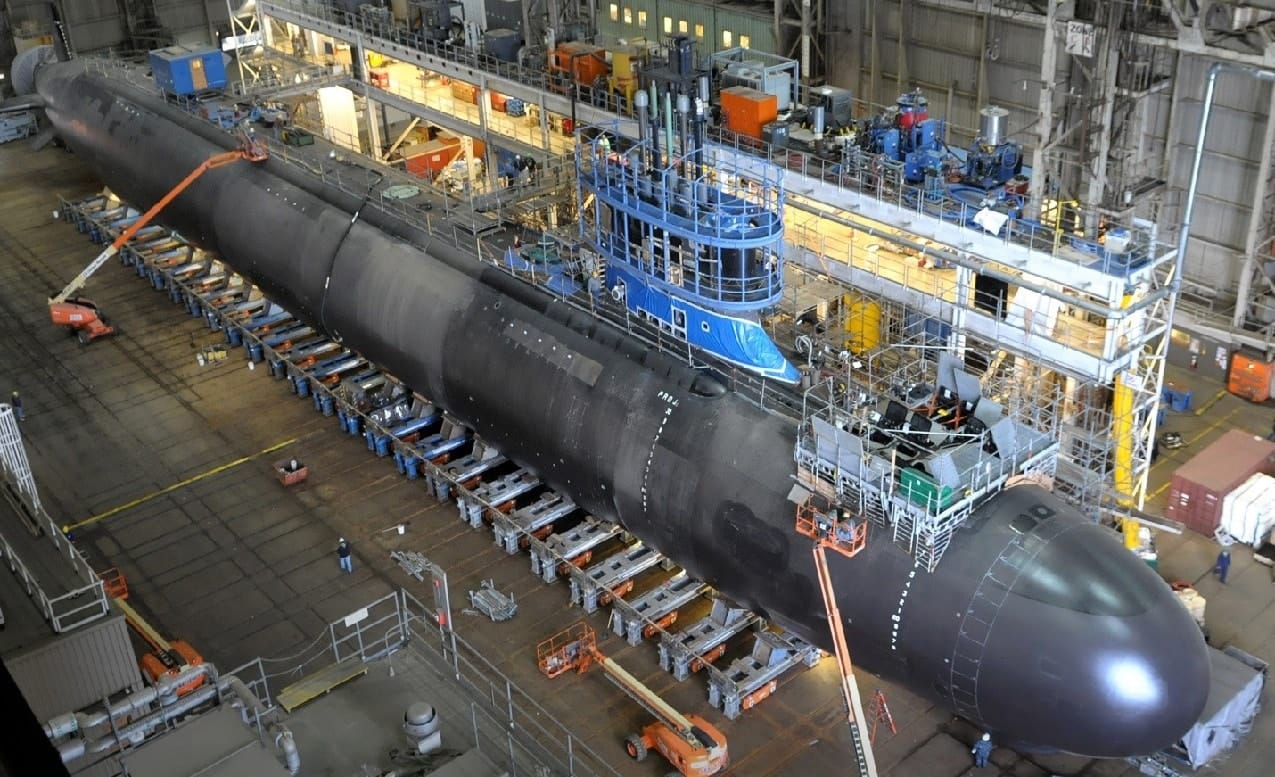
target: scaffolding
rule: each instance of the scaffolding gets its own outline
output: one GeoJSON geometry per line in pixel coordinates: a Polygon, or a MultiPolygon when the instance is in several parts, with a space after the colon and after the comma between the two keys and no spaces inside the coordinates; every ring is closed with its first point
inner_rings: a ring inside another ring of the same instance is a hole
{"type": "Polygon", "coordinates": [[[1029,422],[1035,403],[1004,404],[984,394],[979,378],[945,350],[893,345],[863,359],[852,359],[840,374],[832,373],[803,393],[803,420],[795,452],[799,485],[888,530],[894,542],[912,554],[920,566],[931,572],[938,566],[955,533],[976,509],[1018,476],[1055,477],[1058,446],[1051,431],[1029,422]]]}

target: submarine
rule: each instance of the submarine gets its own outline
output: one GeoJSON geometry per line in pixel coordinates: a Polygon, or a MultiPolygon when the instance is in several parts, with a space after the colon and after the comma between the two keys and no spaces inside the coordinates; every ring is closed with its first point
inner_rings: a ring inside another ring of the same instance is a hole
{"type": "MultiPolygon", "coordinates": [[[[280,304],[389,370],[593,515],[612,519],[722,594],[828,651],[832,648],[808,538],[794,532],[793,477],[797,424],[760,409],[712,376],[675,361],[377,207],[273,158],[261,164],[229,166],[206,174],[163,211],[158,220],[217,255],[280,304]]],[[[888,541],[872,542],[854,558],[830,558],[831,573],[855,663],[972,721],[1008,745],[1097,757],[1141,756],[1172,745],[1196,722],[1210,689],[1209,664],[1201,631],[1164,582],[1113,536],[1045,489],[1026,483],[1005,490],[971,514],[932,573],[918,567],[910,553],[888,541]]],[[[138,208],[151,205],[207,157],[234,147],[233,137],[149,92],[74,60],[43,65],[35,75],[36,90],[58,137],[118,195],[138,208]]]]}

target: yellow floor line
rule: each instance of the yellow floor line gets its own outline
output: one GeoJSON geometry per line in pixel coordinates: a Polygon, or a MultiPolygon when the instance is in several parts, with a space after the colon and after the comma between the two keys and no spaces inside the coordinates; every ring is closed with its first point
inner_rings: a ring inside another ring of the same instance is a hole
{"type": "Polygon", "coordinates": [[[62,526],[62,532],[68,533],[98,522],[133,508],[151,500],[228,470],[265,455],[272,453],[297,442],[299,438],[291,438],[250,455],[228,462],[115,507],[75,523],[62,526]]]}
{"type": "Polygon", "coordinates": [[[1219,391],[1211,398],[1194,412],[1194,415],[1199,416],[1203,415],[1206,412],[1222,398],[1227,395],[1228,391],[1225,389],[1219,391]]]}
{"type": "MultiPolygon", "coordinates": [[[[1239,412],[1239,409],[1235,409],[1199,432],[1188,440],[1185,440],[1184,447],[1191,445],[1227,422],[1239,412]]],[[[1166,490],[1173,483],[1171,478],[1149,494],[1147,498],[1154,498],[1166,490]]],[[[1162,459],[1157,465],[1165,463],[1168,459],[1162,459]]]]}

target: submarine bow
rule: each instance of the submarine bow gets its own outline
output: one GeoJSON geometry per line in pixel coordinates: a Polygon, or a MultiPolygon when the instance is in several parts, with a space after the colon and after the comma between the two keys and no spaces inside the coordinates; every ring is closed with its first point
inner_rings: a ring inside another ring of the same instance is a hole
{"type": "MultiPolygon", "coordinates": [[[[698,374],[435,239],[273,158],[260,166],[235,165],[205,174],[161,214],[160,221],[211,251],[283,305],[392,372],[593,514],[614,520],[718,591],[825,649],[832,649],[807,539],[794,533],[791,490],[795,428],[698,374]]],[[[831,558],[833,578],[855,662],[941,704],[1007,740],[1089,756],[1116,757],[1148,753],[1173,744],[1196,721],[1209,693],[1208,657],[1200,631],[1165,583],[1110,535],[1049,493],[1025,484],[1008,490],[981,507],[955,538],[935,573],[918,570],[909,555],[888,541],[872,542],[855,559],[831,558]]],[[[37,73],[37,87],[61,136],[125,201],[148,207],[205,158],[234,146],[232,137],[148,93],[72,63],[49,64],[37,73]]]]}

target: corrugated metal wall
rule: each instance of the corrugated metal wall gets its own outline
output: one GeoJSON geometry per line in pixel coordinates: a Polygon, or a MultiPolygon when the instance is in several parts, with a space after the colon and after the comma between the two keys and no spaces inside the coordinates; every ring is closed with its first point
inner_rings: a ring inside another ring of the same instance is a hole
{"type": "Polygon", "coordinates": [[[44,721],[55,715],[84,708],[122,690],[140,688],[142,681],[125,620],[122,615],[116,615],[60,636],[53,641],[7,659],[9,669],[38,721],[44,721]]]}
{"type": "Polygon", "coordinates": [[[1042,31],[1001,18],[989,26],[987,37],[990,46],[983,46],[982,21],[975,15],[914,4],[901,62],[899,57],[900,11],[898,3],[879,3],[876,8],[878,29],[877,92],[871,90],[870,36],[865,28],[861,37],[863,73],[857,83],[839,84],[854,89],[860,98],[881,105],[892,104],[900,93],[919,88],[929,97],[931,115],[947,119],[949,126],[949,142],[963,146],[972,141],[981,108],[993,104],[1009,110],[1008,124],[1011,135],[1027,146],[1033,145],[1039,90],[1042,31]],[[985,48],[989,51],[985,63],[986,77],[980,96],[980,59],[985,48]]]}
{"type": "MultiPolygon", "coordinates": [[[[127,39],[126,24],[118,0],[61,0],[60,6],[73,45],[77,52],[84,53],[121,46],[127,39]]],[[[227,14],[225,0],[154,0],[154,5],[160,24],[172,32],[180,42],[203,43],[210,41],[208,18],[212,19],[214,24],[226,25],[227,14]]],[[[15,24],[29,18],[42,26],[47,26],[48,13],[47,8],[48,0],[9,0],[8,5],[15,24]]]]}
{"type": "Polygon", "coordinates": [[[162,27],[171,33],[176,42],[187,44],[206,44],[212,40],[211,27],[218,27],[228,29],[228,14],[225,0],[153,0],[157,18],[162,27]]]}
{"type": "Polygon", "coordinates": [[[599,0],[597,19],[600,45],[610,45],[621,39],[632,42],[642,38],[654,42],[671,35],[683,33],[698,37],[697,52],[701,55],[746,44],[750,48],[771,52],[775,50],[773,14],[759,11],[753,6],[702,3],[689,0],[599,0]],[[729,41],[724,37],[729,32],[729,41]]]}
{"type": "MultiPolygon", "coordinates": [[[[1185,266],[1186,277],[1231,296],[1238,281],[1248,221],[1252,208],[1266,115],[1270,107],[1270,87],[1248,79],[1224,75],[1219,79],[1201,173],[1196,211],[1192,221],[1192,235],[1185,266]]],[[[1182,192],[1188,184],[1209,60],[1185,55],[1180,61],[1177,93],[1180,101],[1177,136],[1170,147],[1176,158],[1170,185],[1182,192]]],[[[1168,127],[1170,93],[1155,96],[1157,122],[1151,129],[1158,147],[1163,148],[1168,127]]],[[[1172,227],[1181,219],[1180,209],[1174,206],[1165,215],[1172,227]]]]}

